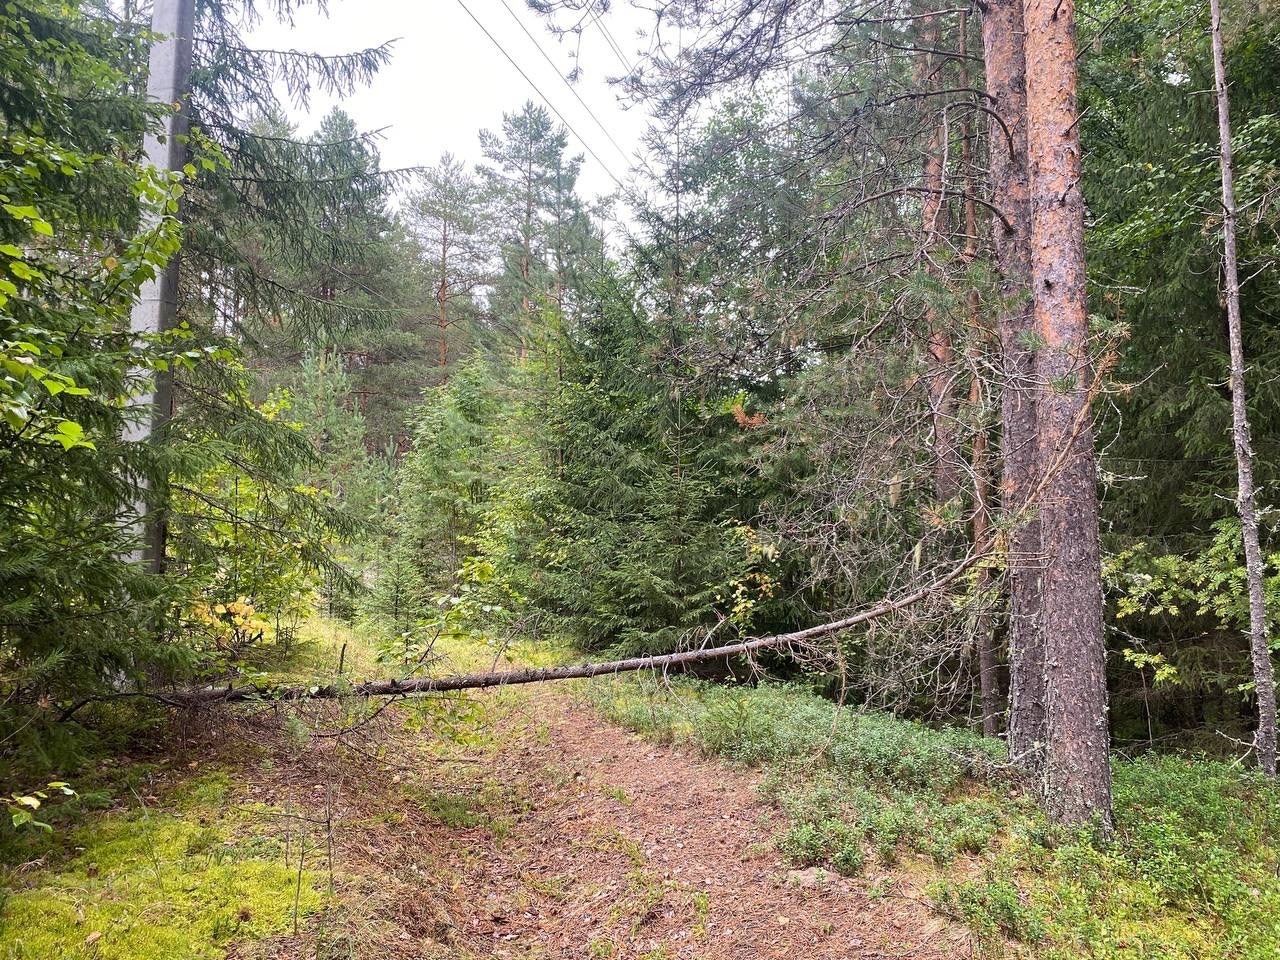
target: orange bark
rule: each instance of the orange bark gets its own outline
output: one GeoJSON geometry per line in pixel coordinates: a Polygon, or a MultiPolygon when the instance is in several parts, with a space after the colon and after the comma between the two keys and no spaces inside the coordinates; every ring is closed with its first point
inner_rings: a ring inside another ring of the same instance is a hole
{"type": "Polygon", "coordinates": [[[1106,831],[1112,824],[1096,464],[1090,409],[1091,367],[1089,360],[1081,159],[1078,120],[1074,0],[1027,0],[1025,11],[1027,78],[1027,131],[1031,221],[1031,271],[1034,325],[1038,340],[1035,361],[1036,378],[1042,387],[1037,406],[1037,455],[1040,477],[1039,507],[1043,561],[1041,612],[1045,629],[1045,701],[1048,706],[1044,788],[1048,811],[1057,821],[1068,824],[1098,823],[1106,831]]]}
{"type": "Polygon", "coordinates": [[[1007,736],[1012,763],[1029,772],[1039,770],[1046,733],[1044,691],[1044,653],[1040,606],[1040,523],[1037,513],[1023,509],[1034,484],[1036,464],[1036,400],[1030,292],[1030,210],[1027,158],[1026,52],[1022,0],[990,0],[983,10],[983,41],[987,91],[995,114],[989,126],[991,201],[1004,222],[993,224],[993,240],[1002,306],[996,322],[1001,352],[1001,503],[1004,514],[1019,518],[1008,537],[1009,612],[1009,714],[1007,736]]]}

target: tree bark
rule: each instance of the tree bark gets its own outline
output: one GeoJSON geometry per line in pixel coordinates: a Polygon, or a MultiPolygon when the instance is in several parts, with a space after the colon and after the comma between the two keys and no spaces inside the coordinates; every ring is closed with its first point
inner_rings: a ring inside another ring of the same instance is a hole
{"type": "MultiPolygon", "coordinates": [[[[999,684],[996,646],[992,618],[986,607],[986,598],[991,582],[990,568],[984,565],[978,569],[976,587],[979,607],[975,625],[975,638],[978,651],[980,704],[984,736],[995,737],[999,735],[1002,709],[999,684]]],[[[981,427],[973,442],[972,459],[974,504],[972,522],[972,533],[975,553],[986,555],[991,549],[990,501],[991,489],[987,434],[981,427]]],[[[980,382],[976,375],[972,381],[970,401],[975,408],[981,401],[980,382]]]]}
{"type": "Polygon", "coordinates": [[[1001,352],[1001,502],[1004,515],[1019,518],[1008,534],[1009,628],[1009,713],[1007,737],[1011,761],[1025,772],[1036,773],[1042,766],[1047,730],[1044,696],[1044,641],[1041,627],[1040,526],[1038,514],[1025,508],[1034,483],[1036,455],[1036,398],[1030,289],[1030,209],[1027,166],[1026,61],[1022,0],[991,0],[983,9],[983,43],[987,90],[998,118],[991,119],[989,135],[991,201],[1004,220],[992,220],[993,240],[1001,303],[996,323],[1001,352]]]}
{"type": "Polygon", "coordinates": [[[1045,699],[1048,721],[1043,785],[1047,810],[1057,822],[1072,825],[1096,823],[1104,833],[1112,828],[1111,793],[1096,470],[1090,407],[1091,394],[1081,166],[1076,89],[1077,73],[1074,0],[1027,0],[1025,8],[1028,166],[1031,207],[1031,273],[1036,337],[1035,372],[1041,391],[1037,405],[1039,479],[1038,498],[1044,559],[1041,612],[1045,641],[1045,699]]]}
{"type": "MultiPolygon", "coordinates": [[[[983,380],[981,373],[989,333],[981,315],[981,302],[978,290],[971,286],[966,293],[967,318],[971,329],[969,410],[977,425],[972,443],[971,458],[973,508],[971,527],[974,553],[988,555],[992,546],[991,506],[992,492],[989,439],[985,421],[983,380]]],[[[983,733],[989,737],[999,736],[1001,705],[993,618],[987,604],[992,579],[989,565],[978,568],[975,592],[978,602],[974,633],[978,656],[978,684],[983,733]]],[[[962,123],[961,138],[961,170],[964,186],[964,230],[962,261],[969,268],[976,260],[979,253],[977,203],[978,175],[975,166],[975,132],[971,112],[966,112],[962,123]]],[[[971,85],[969,62],[969,17],[962,11],[959,16],[960,87],[967,88],[971,85]]]]}
{"type": "Polygon", "coordinates": [[[1220,141],[1220,161],[1223,210],[1223,261],[1230,350],[1230,382],[1233,420],[1232,433],[1238,473],[1237,505],[1242,527],[1250,617],[1248,632],[1258,711],[1255,745],[1259,766],[1268,777],[1275,778],[1277,770],[1276,698],[1274,668],[1269,650],[1264,591],[1264,563],[1260,547],[1250,428],[1247,411],[1237,248],[1232,136],[1221,22],[1221,0],[1210,0],[1213,57],[1220,141]]]}
{"type": "Polygon", "coordinates": [[[441,234],[441,246],[440,277],[436,292],[438,309],[437,322],[439,336],[437,358],[438,367],[443,371],[447,369],[448,357],[448,348],[447,331],[449,324],[447,307],[450,289],[448,276],[449,232],[448,220],[442,223],[441,234]]]}

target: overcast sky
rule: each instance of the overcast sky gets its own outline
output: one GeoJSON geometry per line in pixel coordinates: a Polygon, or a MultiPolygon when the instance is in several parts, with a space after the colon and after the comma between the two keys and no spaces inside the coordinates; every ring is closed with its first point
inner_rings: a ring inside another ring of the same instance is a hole
{"type": "MultiPolygon", "coordinates": [[[[588,198],[617,189],[611,174],[626,182],[632,162],[618,148],[633,158],[649,120],[641,108],[624,109],[606,78],[623,73],[622,57],[633,63],[644,42],[636,34],[649,23],[649,15],[617,0],[602,22],[622,52],[619,57],[599,24],[590,22],[581,36],[578,60],[572,57],[578,38],[559,39],[519,0],[331,0],[327,18],[306,7],[292,27],[265,21],[248,36],[255,46],[295,49],[328,54],[348,52],[395,39],[392,59],[370,86],[340,104],[363,129],[385,128],[380,146],[384,169],[434,164],[446,150],[473,163],[481,160],[477,138],[480,128],[499,129],[504,111],[512,112],[527,100],[552,103],[576,134],[570,133],[570,150],[587,155],[579,191],[588,198]],[[479,20],[545,96],[540,96],[483,32],[479,20]],[[583,107],[561,79],[577,62],[583,75],[572,85],[591,112],[583,107]],[[539,44],[555,65],[554,69],[539,51],[539,44]],[[605,126],[609,136],[593,121],[591,113],[605,126]]],[[[303,133],[311,132],[335,100],[316,96],[307,111],[290,108],[303,133]]]]}

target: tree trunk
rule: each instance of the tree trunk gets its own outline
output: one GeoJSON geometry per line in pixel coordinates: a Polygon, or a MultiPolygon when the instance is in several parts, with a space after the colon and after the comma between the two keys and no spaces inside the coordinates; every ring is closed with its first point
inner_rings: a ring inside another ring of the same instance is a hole
{"type": "Polygon", "coordinates": [[[1029,185],[1031,201],[1031,273],[1037,341],[1035,372],[1042,389],[1037,406],[1040,517],[1043,553],[1042,608],[1045,642],[1045,698],[1048,714],[1044,785],[1047,810],[1056,821],[1074,826],[1096,822],[1105,833],[1112,828],[1109,751],[1096,471],[1090,405],[1092,386],[1089,358],[1084,235],[1084,201],[1080,186],[1081,167],[1076,90],[1077,77],[1074,0],[1028,0],[1025,6],[1029,185]]]}
{"type": "Polygon", "coordinates": [[[532,147],[530,146],[526,158],[525,183],[525,204],[521,256],[519,269],[522,282],[521,304],[522,314],[520,336],[519,359],[522,363],[528,359],[530,331],[532,314],[531,277],[534,209],[535,199],[534,192],[536,188],[533,175],[533,166],[532,147]]]}
{"type": "Polygon", "coordinates": [[[439,334],[437,363],[442,373],[446,370],[448,361],[448,352],[447,329],[449,325],[447,307],[449,295],[448,266],[449,238],[448,221],[442,223],[441,240],[440,279],[437,288],[437,303],[438,311],[437,322],[439,334]]]}
{"type": "MultiPolygon", "coordinates": [[[[932,423],[935,496],[941,504],[956,496],[960,489],[952,332],[947,325],[948,318],[933,305],[925,303],[925,318],[928,335],[928,365],[927,386],[932,423]]],[[[922,251],[928,273],[940,277],[941,269],[936,258],[942,252],[949,231],[949,216],[945,198],[947,133],[945,114],[932,129],[925,147],[922,174],[922,251]]],[[[917,89],[923,92],[937,89],[940,85],[938,73],[940,65],[932,52],[921,52],[918,56],[915,73],[917,89]]],[[[940,49],[941,33],[937,17],[928,17],[920,31],[920,46],[926,51],[940,49]]]]}
{"type": "MultiPolygon", "coordinates": [[[[976,555],[990,555],[992,547],[991,513],[991,468],[988,433],[984,416],[983,357],[989,333],[982,318],[979,291],[971,286],[966,294],[967,318],[971,335],[969,411],[977,426],[972,443],[971,460],[973,508],[971,523],[973,549],[976,555]]],[[[978,603],[974,626],[974,638],[978,656],[978,684],[984,736],[995,737],[999,735],[1001,707],[994,626],[987,596],[991,587],[991,568],[985,564],[978,569],[975,590],[978,603]]],[[[964,234],[961,260],[969,268],[976,260],[979,252],[977,202],[978,176],[975,165],[975,134],[971,112],[965,112],[961,130],[961,173],[964,185],[964,234]]],[[[969,17],[962,11],[959,18],[960,87],[969,88],[971,81],[969,62],[969,17]]]]}
{"type": "MultiPolygon", "coordinates": [[[[978,570],[975,590],[979,604],[974,626],[975,640],[978,649],[980,703],[984,736],[999,736],[1001,707],[995,638],[991,615],[986,606],[991,579],[989,566],[983,565],[978,570]]],[[[987,433],[981,426],[973,441],[972,457],[974,506],[972,521],[973,547],[976,555],[988,556],[992,546],[989,504],[991,491],[987,433]]],[[[975,374],[971,387],[970,402],[975,409],[981,402],[981,382],[975,374]]]]}
{"type": "Polygon", "coordinates": [[[1018,518],[1008,535],[1010,701],[1007,736],[1011,761],[1026,772],[1040,771],[1047,732],[1044,692],[1044,641],[1041,627],[1040,522],[1034,511],[1027,510],[1027,500],[1034,483],[1036,450],[1036,390],[1031,335],[1033,330],[1030,291],[1030,211],[1027,164],[1026,91],[1026,61],[1022,0],[991,0],[983,11],[983,40],[987,90],[999,119],[992,119],[989,130],[991,200],[1008,226],[993,218],[993,239],[1002,305],[997,320],[1002,376],[1001,413],[1001,501],[1004,514],[1018,518]]]}
{"type": "Polygon", "coordinates": [[[1220,161],[1223,209],[1223,260],[1230,349],[1230,381],[1233,421],[1232,431],[1238,472],[1237,504],[1242,527],[1250,613],[1249,637],[1258,711],[1258,726],[1254,742],[1259,765],[1268,777],[1276,777],[1276,699],[1274,670],[1268,643],[1264,589],[1264,564],[1260,548],[1250,429],[1247,412],[1236,236],[1236,207],[1233,178],[1233,149],[1221,22],[1221,0],[1210,0],[1215,83],[1220,141],[1220,161]]]}
{"type": "Polygon", "coordinates": [[[843,618],[785,634],[767,636],[713,648],[700,648],[669,654],[557,667],[544,667],[434,678],[424,677],[368,681],[347,685],[323,685],[269,686],[253,684],[152,693],[135,693],[101,697],[88,697],[64,710],[59,719],[65,720],[91,702],[137,696],[146,697],[178,708],[222,703],[335,699],[346,697],[399,696],[518,685],[561,680],[590,678],[644,670],[661,670],[756,653],[760,651],[791,648],[796,651],[812,651],[812,643],[904,609],[938,593],[959,579],[979,557],[969,557],[921,588],[843,618]]]}

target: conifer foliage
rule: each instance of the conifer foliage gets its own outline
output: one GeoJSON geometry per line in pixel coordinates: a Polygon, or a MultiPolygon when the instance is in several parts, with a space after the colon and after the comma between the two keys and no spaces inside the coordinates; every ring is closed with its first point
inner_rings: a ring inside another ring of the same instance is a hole
{"type": "Polygon", "coordinates": [[[312,143],[292,140],[272,116],[275,78],[300,93],[312,82],[347,90],[384,59],[378,51],[334,62],[297,55],[260,54],[243,47],[221,5],[202,5],[187,164],[183,171],[156,172],[138,159],[144,129],[170,106],[148,104],[142,96],[150,37],[146,25],[86,5],[23,1],[0,12],[0,69],[3,73],[0,250],[0,341],[3,352],[0,507],[0,677],[6,692],[3,718],[29,737],[94,695],[237,671],[247,648],[277,636],[282,618],[296,617],[322,581],[350,582],[333,558],[336,542],[354,528],[329,493],[302,482],[321,449],[288,416],[284,397],[260,397],[243,357],[252,325],[272,317],[337,330],[367,304],[336,310],[326,268],[377,242],[390,227],[385,219],[371,234],[342,229],[368,202],[380,173],[350,121],[338,114],[312,143]],[[162,334],[134,335],[128,316],[141,287],[182,247],[180,323],[162,334]],[[170,533],[164,575],[150,575],[134,562],[138,525],[131,513],[141,487],[158,493],[170,533]],[[175,415],[151,443],[128,442],[124,424],[143,413],[131,400],[153,372],[167,372],[175,384],[175,415]]]}
{"type": "MultiPolygon", "coordinates": [[[[586,197],[576,139],[543,104],[519,103],[477,135],[474,166],[447,152],[430,168],[385,170],[376,139],[340,108],[309,132],[292,124],[277,93],[302,106],[314,89],[345,97],[389,59],[386,45],[337,57],[251,49],[242,37],[253,6],[200,4],[187,167],[162,175],[138,162],[143,133],[169,107],[143,99],[148,26],[134,9],[16,0],[0,12],[0,728],[38,735],[98,699],[254,674],[314,609],[353,619],[381,641],[397,669],[428,671],[440,635],[566,639],[591,655],[668,653],[790,631],[884,606],[824,647],[773,655],[764,667],[832,696],[1006,739],[1009,764],[1063,824],[1112,829],[1110,751],[1184,744],[1208,727],[1273,767],[1268,679],[1280,581],[1272,502],[1280,470],[1277,239],[1280,233],[1280,38],[1273,17],[1227,2],[1217,16],[1219,92],[1230,90],[1230,133],[1203,96],[1216,73],[1204,0],[995,0],[978,8],[903,0],[657,0],[657,25],[619,89],[654,119],[626,196],[586,197]],[[142,283],[180,255],[180,325],[160,335],[131,334],[127,316],[142,283]],[[173,376],[175,414],[150,444],[123,441],[141,381],[160,371],[173,376]],[[165,574],[149,577],[131,561],[141,488],[169,524],[165,574]],[[625,204],[627,229],[605,232],[603,213],[625,204]]],[[[569,34],[605,12],[601,0],[532,3],[569,34]]],[[[306,9],[282,0],[271,16],[306,9]]]]}

